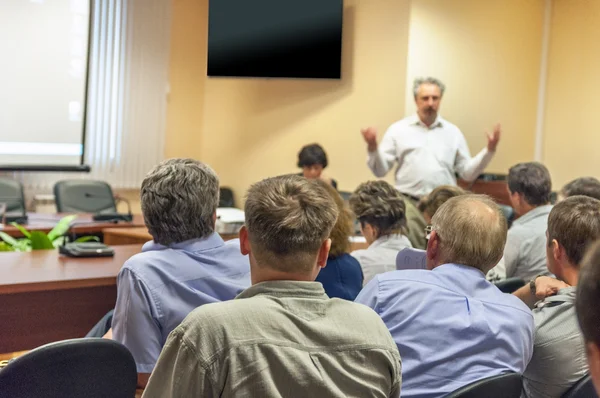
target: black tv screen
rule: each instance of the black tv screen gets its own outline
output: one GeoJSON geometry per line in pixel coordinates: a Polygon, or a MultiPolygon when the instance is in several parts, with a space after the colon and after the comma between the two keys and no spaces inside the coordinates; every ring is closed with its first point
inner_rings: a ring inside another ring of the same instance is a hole
{"type": "Polygon", "coordinates": [[[209,0],[208,76],[338,79],[341,77],[341,61],[343,0],[209,0]]]}

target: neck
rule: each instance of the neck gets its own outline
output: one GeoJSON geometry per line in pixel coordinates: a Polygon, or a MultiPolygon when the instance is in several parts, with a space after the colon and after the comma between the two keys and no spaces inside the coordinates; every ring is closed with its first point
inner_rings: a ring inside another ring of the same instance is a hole
{"type": "Polygon", "coordinates": [[[430,117],[426,117],[419,115],[418,116],[422,123],[429,127],[434,123],[437,118],[437,115],[430,117]]]}
{"type": "Polygon", "coordinates": [[[525,202],[524,202],[521,207],[521,215],[524,215],[529,212],[539,207],[547,205],[549,203],[545,203],[538,205],[531,205],[525,202]]]}
{"type": "Polygon", "coordinates": [[[260,270],[252,269],[251,275],[252,285],[254,285],[262,282],[275,281],[292,281],[313,282],[317,276],[312,274],[302,273],[291,273],[273,270],[274,269],[264,269],[260,270]]]}
{"type": "Polygon", "coordinates": [[[561,279],[566,283],[571,286],[576,286],[579,278],[579,270],[572,266],[567,267],[569,268],[564,269],[564,271],[561,279]]]}

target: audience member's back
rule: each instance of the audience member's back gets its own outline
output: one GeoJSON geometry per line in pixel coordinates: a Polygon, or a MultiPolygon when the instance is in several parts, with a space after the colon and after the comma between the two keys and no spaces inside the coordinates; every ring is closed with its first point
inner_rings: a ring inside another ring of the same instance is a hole
{"type": "Polygon", "coordinates": [[[390,333],[376,313],[365,307],[349,301],[328,298],[320,283],[314,281],[320,269],[326,264],[331,242],[328,238],[338,215],[338,210],[331,196],[319,184],[297,176],[283,176],[262,181],[252,186],[248,193],[245,206],[246,225],[240,232],[240,250],[250,257],[252,285],[232,301],[207,305],[195,310],[170,334],[143,397],[347,397],[385,397],[398,396],[400,388],[400,357],[390,333]]]}
{"type": "Polygon", "coordinates": [[[125,263],[117,278],[117,300],[112,324],[113,338],[126,346],[132,354],[136,362],[140,386],[144,386],[155,365],[167,336],[194,309],[204,304],[233,299],[237,294],[250,285],[249,264],[248,259],[240,253],[237,242],[225,243],[214,230],[218,200],[218,178],[208,166],[190,159],[170,159],[156,166],[144,179],[141,189],[141,201],[145,222],[154,240],[145,244],[141,253],[134,256],[125,263]]]}
{"type": "Polygon", "coordinates": [[[533,317],[528,308],[517,298],[502,293],[485,279],[485,273],[500,260],[506,236],[506,221],[497,206],[488,198],[470,195],[452,198],[438,210],[432,219],[433,231],[430,235],[427,252],[427,270],[413,270],[397,271],[379,275],[362,290],[356,301],[367,305],[379,313],[393,336],[403,360],[403,378],[402,397],[428,398],[441,397],[469,383],[506,372],[522,373],[531,357],[533,344],[533,317]]]}

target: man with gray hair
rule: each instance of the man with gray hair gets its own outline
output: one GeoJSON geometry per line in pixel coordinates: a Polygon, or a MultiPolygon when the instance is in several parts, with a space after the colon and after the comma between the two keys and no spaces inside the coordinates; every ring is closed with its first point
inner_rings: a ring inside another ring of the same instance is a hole
{"type": "Polygon", "coordinates": [[[328,191],[316,182],[292,175],[267,179],[253,185],[248,192],[245,207],[246,225],[240,231],[241,252],[250,256],[252,286],[232,301],[204,306],[194,311],[170,334],[144,394],[144,398],[163,397],[348,397],[398,397],[400,388],[400,357],[390,334],[377,314],[366,307],[345,300],[328,298],[321,284],[314,280],[326,264],[331,242],[329,236],[338,216],[338,209],[328,191]]]}
{"type": "Polygon", "coordinates": [[[132,354],[137,366],[139,387],[145,386],[169,333],[194,309],[203,305],[232,299],[250,285],[250,271],[248,258],[240,253],[238,241],[225,242],[214,230],[219,196],[219,180],[213,170],[203,163],[190,159],[170,159],[159,164],[145,177],[141,187],[141,204],[145,223],[154,240],[143,245],[142,252],[126,261],[117,277],[117,300],[112,323],[112,338],[124,344],[132,354]]]}
{"type": "Polygon", "coordinates": [[[485,279],[485,275],[502,257],[507,231],[506,220],[498,206],[488,196],[474,195],[462,195],[450,199],[439,208],[432,219],[432,225],[427,228],[428,238],[426,257],[427,269],[394,271],[378,275],[362,290],[355,300],[372,308],[379,314],[391,332],[403,360],[403,376],[402,397],[430,398],[443,396],[474,381],[508,372],[522,373],[531,359],[533,348],[533,317],[528,307],[518,298],[503,293],[485,279]]]}
{"type": "Polygon", "coordinates": [[[487,146],[472,158],[464,136],[458,127],[442,118],[438,113],[445,86],[437,78],[419,78],[414,81],[414,97],[417,108],[417,113],[391,125],[385,134],[381,143],[377,143],[377,131],[372,126],[361,130],[364,139],[368,146],[368,166],[377,177],[384,177],[397,161],[396,180],[395,187],[416,203],[423,196],[428,194],[435,188],[442,185],[456,185],[455,173],[467,181],[473,181],[481,174],[494,155],[501,133],[500,125],[495,126],[492,133],[487,133],[487,146]]]}

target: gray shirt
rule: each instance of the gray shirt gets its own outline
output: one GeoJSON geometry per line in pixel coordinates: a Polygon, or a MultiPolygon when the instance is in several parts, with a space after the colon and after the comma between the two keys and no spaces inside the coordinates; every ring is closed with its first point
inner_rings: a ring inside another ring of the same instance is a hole
{"type": "Polygon", "coordinates": [[[497,266],[492,269],[488,275],[488,279],[492,281],[513,277],[517,277],[527,281],[540,274],[549,275],[546,263],[546,236],[548,216],[552,208],[552,205],[544,205],[533,209],[516,220],[508,231],[504,253],[504,257],[497,266]]]}
{"type": "Polygon", "coordinates": [[[233,301],[205,305],[195,310],[170,334],[145,391],[143,397],[291,397],[398,397],[401,385],[401,364],[396,345],[381,318],[368,307],[344,300],[328,298],[319,282],[274,281],[257,284],[245,290],[233,301]]]}
{"type": "Polygon", "coordinates": [[[363,271],[364,278],[363,287],[373,278],[377,275],[382,273],[396,270],[396,258],[399,251],[405,248],[413,246],[410,241],[406,236],[399,234],[393,234],[380,237],[371,244],[367,249],[357,250],[353,251],[351,255],[356,258],[359,262],[363,271]]]}
{"type": "Polygon", "coordinates": [[[578,325],[574,306],[576,293],[575,286],[559,290],[557,295],[549,297],[537,304],[533,311],[536,329],[533,356],[523,375],[523,383],[524,389],[522,397],[527,398],[558,398],[587,373],[588,369],[586,359],[584,341],[578,325]]]}

